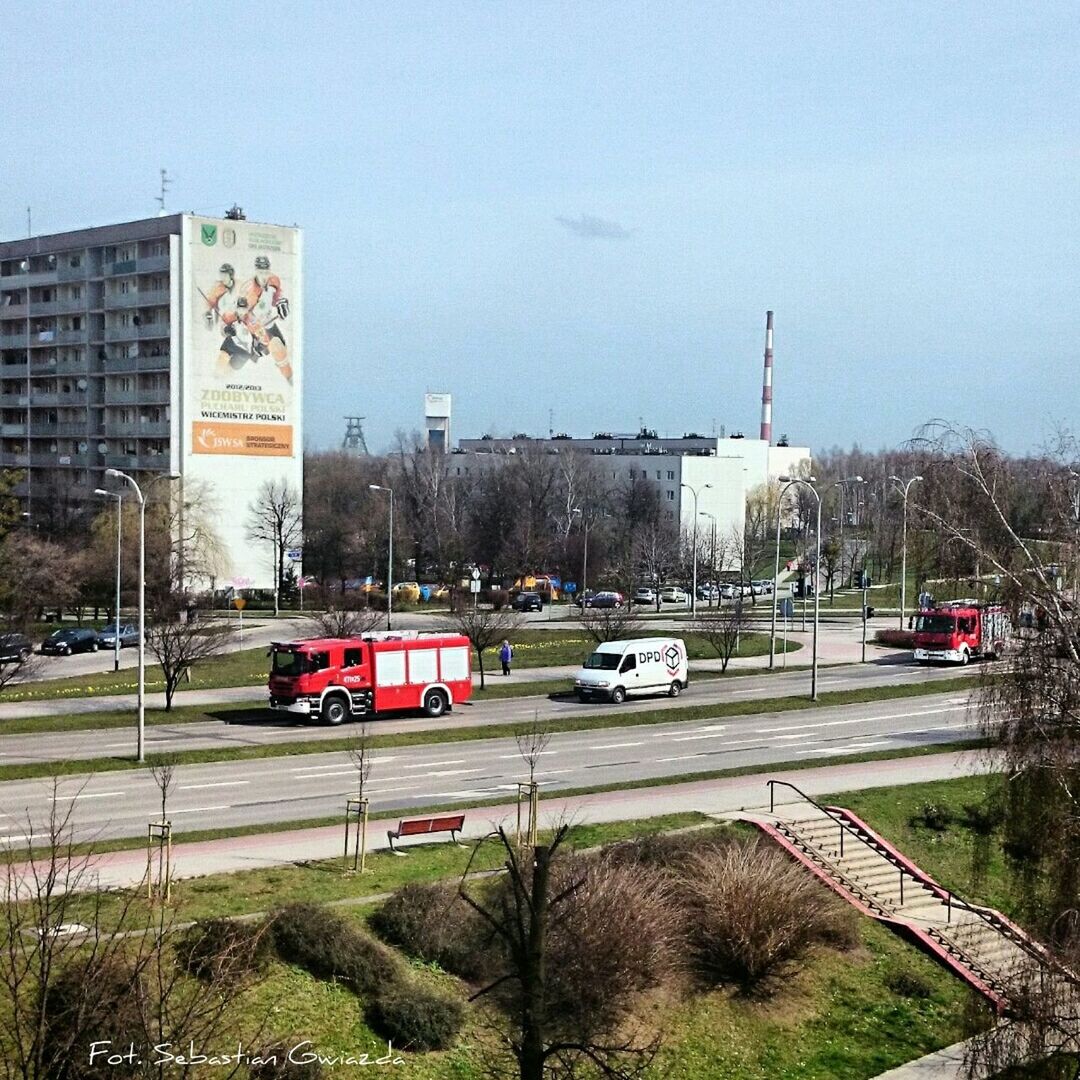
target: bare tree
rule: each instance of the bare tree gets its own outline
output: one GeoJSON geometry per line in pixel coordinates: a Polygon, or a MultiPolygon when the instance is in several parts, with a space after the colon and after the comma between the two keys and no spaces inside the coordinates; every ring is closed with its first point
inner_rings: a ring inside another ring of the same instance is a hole
{"type": "Polygon", "coordinates": [[[623,640],[639,636],[643,631],[644,625],[632,608],[627,606],[612,608],[604,608],[584,607],[581,616],[581,624],[589,636],[598,643],[615,640],[623,640]]]}
{"type": "Polygon", "coordinates": [[[468,638],[477,656],[482,690],[485,686],[484,653],[512,635],[521,628],[523,620],[509,608],[498,610],[479,605],[472,607],[463,604],[460,609],[443,618],[442,622],[448,631],[460,634],[468,638]]]}
{"type": "Polygon", "coordinates": [[[146,645],[161,667],[165,683],[166,711],[171,710],[174,695],[181,680],[190,676],[191,671],[201,662],[220,653],[231,633],[227,625],[210,623],[182,614],[174,604],[158,609],[146,631],[146,645]]]}
{"type": "Polygon", "coordinates": [[[499,975],[475,996],[491,996],[503,1020],[502,1035],[511,1050],[521,1080],[585,1076],[628,1078],[640,1075],[654,1056],[660,1040],[655,1033],[642,1037],[627,1022],[637,993],[661,983],[672,969],[672,917],[665,888],[657,876],[643,875],[638,868],[612,866],[599,859],[587,863],[561,855],[568,827],[560,826],[549,843],[518,848],[502,829],[494,836],[505,854],[506,875],[501,887],[478,898],[467,889],[468,868],[459,891],[462,898],[483,919],[495,937],[499,975]]]}
{"type": "Polygon", "coordinates": [[[530,727],[515,736],[518,751],[529,770],[529,783],[534,784],[536,770],[540,757],[545,753],[552,736],[552,731],[540,722],[538,710],[534,710],[534,716],[530,727]]]}
{"type": "Polygon", "coordinates": [[[336,597],[330,596],[325,599],[325,608],[307,615],[307,621],[313,636],[325,638],[356,638],[372,632],[382,621],[384,615],[366,603],[366,598],[358,597],[354,594],[346,594],[336,597]]]}
{"type": "Polygon", "coordinates": [[[279,614],[279,595],[285,575],[286,552],[302,538],[302,496],[286,479],[277,481],[269,480],[263,483],[249,509],[247,534],[250,541],[271,544],[275,567],[275,615],[279,614]]]}
{"type": "Polygon", "coordinates": [[[656,611],[661,611],[660,591],[662,584],[678,563],[680,551],[679,535],[676,529],[668,523],[654,521],[643,525],[635,532],[631,550],[631,555],[636,571],[654,587],[656,611]]]}
{"type": "Polygon", "coordinates": [[[372,737],[367,722],[362,720],[357,730],[348,751],[348,756],[356,771],[357,798],[361,800],[365,798],[366,788],[371,775],[373,764],[373,758],[372,737]]]}
{"type": "Polygon", "coordinates": [[[169,754],[156,761],[149,766],[149,771],[161,797],[161,823],[167,822],[167,802],[175,780],[176,762],[175,755],[169,754]]]}
{"type": "Polygon", "coordinates": [[[697,618],[691,623],[693,632],[706,642],[721,661],[721,670],[725,672],[732,656],[737,652],[741,633],[745,622],[742,596],[735,598],[732,604],[727,606],[721,605],[715,609],[700,609],[697,618]]]}

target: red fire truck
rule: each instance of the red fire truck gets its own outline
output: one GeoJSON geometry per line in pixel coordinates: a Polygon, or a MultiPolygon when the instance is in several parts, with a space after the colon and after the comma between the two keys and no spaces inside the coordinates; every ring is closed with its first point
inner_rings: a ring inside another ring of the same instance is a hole
{"type": "Polygon", "coordinates": [[[982,603],[976,600],[958,600],[942,603],[932,608],[918,611],[914,624],[914,660],[923,664],[933,661],[967,664],[970,659],[981,657],[994,659],[1004,651],[1012,631],[1010,619],[1003,605],[982,603]]]}
{"type": "Polygon", "coordinates": [[[312,639],[273,644],[269,682],[270,708],[317,717],[335,726],[351,716],[362,716],[397,710],[420,710],[435,718],[472,695],[470,642],[465,636],[403,632],[376,633],[348,639],[312,639]]]}

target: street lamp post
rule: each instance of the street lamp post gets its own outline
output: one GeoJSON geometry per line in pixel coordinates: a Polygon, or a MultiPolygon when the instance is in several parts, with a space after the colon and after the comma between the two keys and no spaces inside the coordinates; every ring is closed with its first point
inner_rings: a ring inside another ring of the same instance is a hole
{"type": "MultiPolygon", "coordinates": [[[[138,650],[137,716],[137,762],[142,763],[145,758],[145,513],[146,501],[143,491],[133,477],[119,470],[109,468],[104,475],[124,480],[134,489],[139,506],[139,565],[138,650]]],[[[167,473],[153,478],[147,486],[147,494],[153,485],[162,480],[175,480],[181,477],[176,473],[167,473]]]]}
{"type": "Polygon", "coordinates": [[[820,573],[821,551],[821,511],[822,501],[821,494],[814,485],[816,478],[794,478],[780,475],[779,481],[786,485],[801,484],[814,494],[816,502],[816,558],[814,570],[814,617],[812,647],[812,661],[811,700],[818,701],[817,679],[818,667],[818,635],[820,619],[820,573]]]}
{"type": "Polygon", "coordinates": [[[783,496],[788,489],[796,481],[781,477],[782,486],[779,493],[777,503],[777,519],[772,604],[772,612],[770,636],[769,668],[773,669],[775,665],[775,650],[777,619],[777,609],[779,601],[779,570],[780,540],[783,496]]]}
{"type": "Polygon", "coordinates": [[[388,550],[387,599],[387,631],[392,630],[392,596],[393,582],[392,578],[393,564],[393,533],[394,497],[392,488],[388,486],[370,484],[369,489],[373,491],[386,491],[389,495],[389,525],[388,550]]]}
{"type": "MultiPolygon", "coordinates": [[[[712,603],[712,588],[719,588],[716,584],[716,519],[715,515],[706,511],[701,511],[699,515],[709,518],[711,522],[710,545],[710,576],[711,580],[710,584],[708,605],[711,610],[712,603]]],[[[719,605],[719,595],[718,597],[718,607],[719,605]]]]}
{"type": "Polygon", "coordinates": [[[103,497],[116,499],[117,521],[117,542],[114,613],[114,672],[119,670],[120,646],[120,612],[121,590],[121,559],[122,517],[122,494],[100,489],[95,489],[95,494],[103,497]]]}
{"type": "MultiPolygon", "coordinates": [[[[691,614],[696,616],[698,547],[697,540],[698,534],[697,530],[698,508],[698,496],[699,490],[691,485],[684,482],[679,487],[688,489],[692,493],[694,501],[692,540],[693,548],[692,573],[691,614]]],[[[708,489],[712,487],[712,483],[705,483],[701,489],[708,489]]]]}
{"type": "Polygon", "coordinates": [[[588,524],[583,507],[577,507],[572,509],[571,514],[580,516],[583,532],[583,553],[582,574],[581,593],[583,596],[587,588],[587,568],[588,546],[588,524]]]}
{"type": "Polygon", "coordinates": [[[906,480],[894,475],[888,478],[897,485],[903,499],[902,532],[902,558],[900,604],[900,629],[904,629],[906,601],[906,552],[907,516],[908,499],[911,486],[915,483],[923,480],[922,475],[915,475],[906,480]]]}

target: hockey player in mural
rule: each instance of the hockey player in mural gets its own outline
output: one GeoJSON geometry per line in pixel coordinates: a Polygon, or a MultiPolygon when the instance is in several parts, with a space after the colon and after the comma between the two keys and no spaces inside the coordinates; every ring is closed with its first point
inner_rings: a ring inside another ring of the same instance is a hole
{"type": "Polygon", "coordinates": [[[217,360],[219,375],[228,376],[269,355],[287,382],[291,384],[293,374],[287,344],[279,324],[289,316],[289,304],[279,277],[271,272],[270,259],[263,254],[254,259],[254,274],[237,287],[234,266],[226,262],[219,268],[217,281],[206,291],[200,291],[206,303],[204,320],[208,328],[220,327],[223,334],[217,360]]]}

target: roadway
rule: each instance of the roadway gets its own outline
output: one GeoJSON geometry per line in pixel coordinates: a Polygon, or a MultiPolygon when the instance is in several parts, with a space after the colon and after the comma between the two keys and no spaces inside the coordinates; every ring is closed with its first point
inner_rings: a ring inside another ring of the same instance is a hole
{"type": "MultiPolygon", "coordinates": [[[[149,725],[146,730],[147,753],[261,746],[335,739],[356,730],[356,725],[329,727],[298,717],[255,708],[236,713],[221,712],[221,720],[149,725]]],[[[381,734],[488,726],[501,723],[598,718],[615,707],[602,704],[581,704],[571,697],[528,696],[517,698],[472,701],[455,706],[451,713],[437,721],[416,715],[381,717],[368,723],[371,732],[381,734]]],[[[74,760],[131,755],[134,744],[134,714],[131,727],[0,735],[0,764],[74,760]]],[[[771,674],[742,675],[737,678],[695,680],[679,698],[655,697],[629,699],[618,711],[639,711],[750,701],[772,697],[809,695],[809,670],[798,668],[771,674]]],[[[904,653],[870,663],[830,667],[819,670],[819,691],[824,692],[919,684],[954,679],[961,671],[957,668],[922,667],[908,662],[904,653]]],[[[0,719],[39,714],[99,711],[110,699],[88,698],[72,701],[0,704],[0,719]]],[[[243,687],[212,691],[188,691],[177,695],[177,704],[199,705],[212,709],[214,703],[250,701],[254,706],[266,700],[265,689],[243,687]]],[[[569,678],[573,668],[550,669],[553,675],[569,678]]],[[[501,675],[490,680],[499,684],[501,675]]]]}
{"type": "MultiPolygon", "coordinates": [[[[827,757],[939,744],[978,734],[978,716],[969,710],[967,695],[944,695],[784,713],[763,713],[718,719],[554,733],[539,758],[537,777],[547,798],[569,789],[611,784],[631,784],[721,769],[799,761],[809,764],[827,757]]],[[[356,791],[356,770],[346,752],[177,766],[167,814],[179,832],[289,822],[341,815],[346,797],[356,791]]],[[[452,744],[431,744],[375,750],[368,791],[373,811],[394,807],[413,812],[438,803],[506,798],[528,774],[514,738],[495,738],[452,744]]],[[[60,809],[70,809],[75,840],[145,836],[146,823],[160,814],[160,794],[148,769],[60,779],[60,809]]],[[[19,841],[29,821],[33,834],[42,839],[52,806],[51,781],[35,780],[0,783],[0,839],[19,841]]]]}

